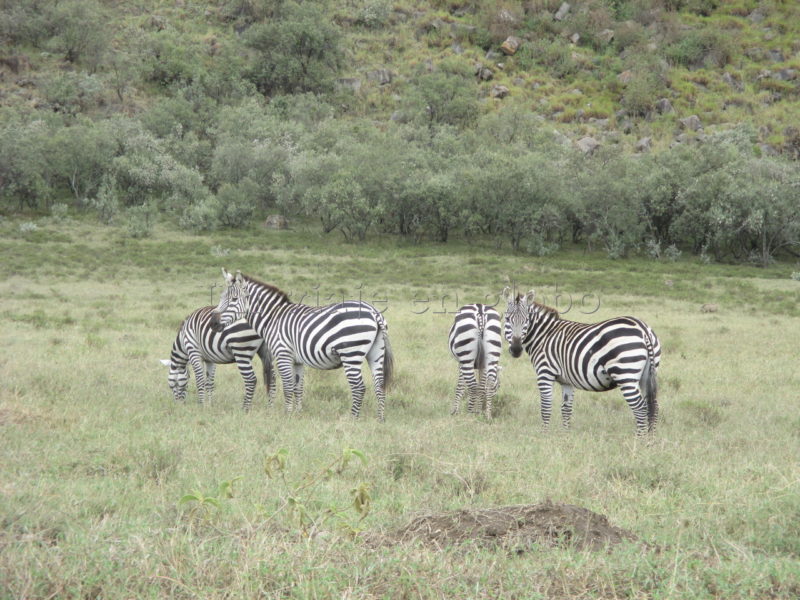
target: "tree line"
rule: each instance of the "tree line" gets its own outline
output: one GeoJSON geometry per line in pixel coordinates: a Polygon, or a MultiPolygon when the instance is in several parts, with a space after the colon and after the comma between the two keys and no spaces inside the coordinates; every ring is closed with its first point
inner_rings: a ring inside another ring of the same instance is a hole
{"type": "MultiPolygon", "coordinates": [[[[42,83],[46,107],[10,103],[0,108],[0,196],[6,210],[72,210],[95,213],[103,222],[123,224],[134,236],[147,236],[157,218],[168,219],[191,232],[247,226],[271,211],[315,220],[323,231],[357,243],[372,235],[392,234],[415,240],[448,241],[453,236],[488,239],[540,257],[576,243],[618,259],[639,252],[670,261],[687,251],[705,260],[748,261],[764,265],[779,257],[797,256],[800,239],[800,176],[795,162],[759,154],[755,132],[744,126],[650,153],[633,155],[611,140],[589,155],[579,151],[532,112],[516,105],[492,110],[477,97],[472,67],[456,58],[420,67],[390,120],[348,114],[358,101],[336,89],[335,80],[342,58],[341,30],[325,16],[323,3],[265,2],[222,2],[221,16],[246,25],[238,50],[209,51],[175,33],[163,36],[160,23],[152,24],[137,46],[112,47],[101,2],[67,0],[53,4],[27,0],[0,9],[0,34],[13,44],[58,53],[75,68],[58,72],[42,83]],[[137,114],[101,110],[113,97],[123,105],[133,83],[155,86],[159,93],[137,114]]],[[[366,28],[385,18],[387,3],[373,2],[358,15],[366,28]]]]}

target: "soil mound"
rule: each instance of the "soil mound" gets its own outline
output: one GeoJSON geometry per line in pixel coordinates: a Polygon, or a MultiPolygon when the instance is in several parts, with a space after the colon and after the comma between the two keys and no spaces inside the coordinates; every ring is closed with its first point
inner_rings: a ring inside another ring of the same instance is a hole
{"type": "Polygon", "coordinates": [[[419,516],[390,536],[392,543],[418,540],[441,547],[468,542],[484,546],[504,547],[521,553],[536,546],[555,547],[571,547],[582,550],[602,550],[624,541],[638,541],[637,536],[627,530],[611,525],[605,516],[578,506],[546,502],[534,505],[518,505],[487,509],[463,510],[419,516]]]}

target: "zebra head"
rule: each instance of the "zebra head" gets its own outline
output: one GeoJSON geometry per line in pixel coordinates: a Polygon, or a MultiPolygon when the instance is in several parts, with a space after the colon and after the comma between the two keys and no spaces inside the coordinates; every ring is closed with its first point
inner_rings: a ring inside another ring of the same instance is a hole
{"type": "Polygon", "coordinates": [[[225,280],[225,285],[218,305],[212,314],[211,323],[212,329],[219,332],[232,323],[246,317],[250,308],[248,288],[241,272],[237,270],[235,276],[223,268],[222,272],[225,280]]]}
{"type": "Polygon", "coordinates": [[[531,290],[524,296],[521,294],[513,294],[510,287],[506,287],[503,291],[503,297],[507,303],[507,308],[505,314],[504,334],[509,345],[509,352],[515,358],[521,356],[523,349],[523,342],[527,336],[531,320],[531,308],[533,304],[535,296],[535,292],[531,290]]]}
{"type": "Polygon", "coordinates": [[[173,395],[175,401],[184,401],[186,397],[189,377],[188,367],[185,362],[182,367],[172,360],[161,359],[161,363],[169,368],[168,381],[169,386],[172,391],[173,395]]]}

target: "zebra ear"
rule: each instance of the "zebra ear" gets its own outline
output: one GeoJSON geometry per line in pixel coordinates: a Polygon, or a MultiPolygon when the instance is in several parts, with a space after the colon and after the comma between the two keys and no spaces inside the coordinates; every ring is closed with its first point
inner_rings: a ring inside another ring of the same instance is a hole
{"type": "Polygon", "coordinates": [[[503,290],[502,294],[502,298],[509,304],[513,302],[513,297],[511,293],[511,288],[507,285],[503,290]]]}
{"type": "Polygon", "coordinates": [[[170,360],[164,359],[160,359],[160,363],[165,366],[170,366],[171,363],[170,360]]]}
{"type": "Polygon", "coordinates": [[[237,270],[236,272],[235,281],[240,284],[242,284],[244,282],[242,272],[241,274],[241,270],[237,270]]]}
{"type": "Polygon", "coordinates": [[[532,288],[526,295],[525,298],[525,302],[529,305],[533,304],[535,299],[535,292],[532,288]]]}
{"type": "Polygon", "coordinates": [[[233,280],[233,275],[230,273],[223,267],[222,270],[222,274],[224,279],[229,283],[233,280]]]}

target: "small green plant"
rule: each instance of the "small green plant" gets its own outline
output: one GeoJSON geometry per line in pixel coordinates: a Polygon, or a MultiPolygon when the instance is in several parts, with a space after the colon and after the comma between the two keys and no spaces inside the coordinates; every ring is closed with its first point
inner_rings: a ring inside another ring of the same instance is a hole
{"type": "Polygon", "coordinates": [[[189,516],[192,520],[200,520],[209,521],[222,505],[223,500],[228,499],[233,497],[233,484],[242,477],[236,477],[232,479],[220,482],[214,495],[207,495],[197,490],[183,496],[179,501],[179,505],[191,504],[188,512],[189,516]]]}
{"type": "Polygon", "coordinates": [[[283,512],[288,512],[290,519],[294,521],[304,537],[311,537],[326,523],[333,520],[339,528],[353,536],[358,532],[357,526],[369,514],[371,507],[370,485],[362,482],[350,490],[352,500],[349,507],[329,506],[323,509],[311,508],[319,504],[314,498],[312,493],[322,482],[330,480],[333,476],[342,474],[354,456],[366,467],[367,461],[363,452],[352,448],[345,448],[340,456],[328,463],[306,474],[298,480],[291,482],[287,479],[286,473],[289,451],[284,448],[265,458],[264,470],[268,478],[280,480],[286,488],[279,507],[271,512],[264,507],[259,507],[267,517],[266,522],[272,521],[283,512]],[[350,508],[359,516],[355,525],[344,517],[350,508]]]}

